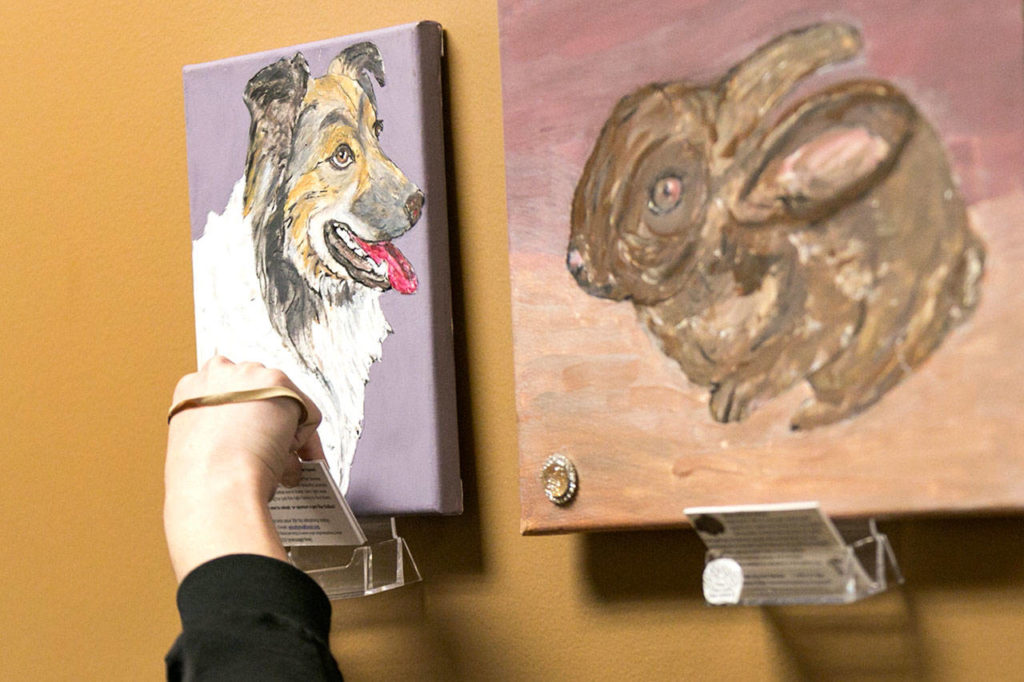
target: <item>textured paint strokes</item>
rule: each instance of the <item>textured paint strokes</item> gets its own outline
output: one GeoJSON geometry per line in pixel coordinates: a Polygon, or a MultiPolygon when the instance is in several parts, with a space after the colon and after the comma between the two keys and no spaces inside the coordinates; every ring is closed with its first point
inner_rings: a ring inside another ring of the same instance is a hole
{"type": "Polygon", "coordinates": [[[872,405],[930,355],[950,329],[964,320],[978,302],[984,250],[969,224],[964,203],[953,180],[943,148],[934,131],[902,93],[884,81],[843,81],[805,97],[780,116],[773,108],[804,79],[823,67],[855,56],[862,46],[858,32],[847,24],[827,23],[787,32],[754,52],[711,86],[697,86],[681,81],[648,85],[621,99],[602,130],[576,189],[567,264],[579,285],[592,296],[632,302],[662,348],[694,383],[710,388],[710,413],[719,422],[741,421],[758,405],[806,379],[814,393],[791,419],[793,429],[813,428],[850,417],[872,405]]]}
{"type": "Polygon", "coordinates": [[[258,360],[286,370],[323,411],[322,438],[331,468],[343,490],[347,489],[350,466],[362,428],[364,395],[371,365],[381,357],[382,343],[390,329],[380,305],[380,293],[393,288],[403,293],[414,293],[418,283],[413,267],[393,242],[418,222],[425,201],[422,193],[384,153],[379,142],[384,126],[378,115],[372,81],[384,86],[384,66],[376,45],[366,41],[346,48],[331,62],[325,75],[312,80],[301,52],[264,66],[249,81],[243,93],[252,118],[242,197],[234,196],[223,216],[212,215],[194,249],[201,358],[216,353],[258,360]],[[224,268],[223,254],[240,254],[234,268],[224,268]],[[241,201],[243,216],[234,204],[241,201]]]}

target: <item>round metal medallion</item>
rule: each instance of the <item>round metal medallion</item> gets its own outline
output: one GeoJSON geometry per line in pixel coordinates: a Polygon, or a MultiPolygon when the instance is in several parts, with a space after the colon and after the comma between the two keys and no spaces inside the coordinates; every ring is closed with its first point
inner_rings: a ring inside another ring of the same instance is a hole
{"type": "Polygon", "coordinates": [[[541,470],[540,477],[544,486],[544,491],[548,499],[553,503],[561,506],[570,503],[575,497],[578,486],[578,476],[576,468],[569,458],[560,454],[554,454],[547,458],[541,470]]]}

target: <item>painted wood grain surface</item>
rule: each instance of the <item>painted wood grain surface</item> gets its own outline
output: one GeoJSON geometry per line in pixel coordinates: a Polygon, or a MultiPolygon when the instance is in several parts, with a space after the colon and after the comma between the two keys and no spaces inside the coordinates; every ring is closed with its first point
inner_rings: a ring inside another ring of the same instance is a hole
{"type": "Polygon", "coordinates": [[[1024,259],[1024,192],[1021,163],[1024,146],[1024,99],[1020,5],[1017,1],[900,3],[842,2],[570,2],[501,0],[500,16],[516,382],[524,532],[544,532],[681,525],[685,506],[816,500],[836,516],[1012,510],[1024,506],[1024,288],[1020,274],[1024,259]],[[817,76],[814,86],[860,76],[885,78],[903,90],[940,134],[987,255],[980,307],[969,321],[951,333],[931,358],[875,405],[855,418],[807,432],[790,432],[787,419],[810,393],[805,385],[791,389],[737,424],[718,424],[709,416],[706,390],[691,385],[677,365],[659,351],[637,319],[632,305],[591,298],[578,287],[564,265],[573,190],[601,126],[620,97],[649,82],[679,80],[709,82],[766,40],[789,29],[824,20],[849,22],[861,29],[866,49],[853,63],[817,76]],[[538,474],[545,459],[556,451],[570,457],[579,469],[580,490],[573,504],[558,508],[546,499],[538,474]]]}

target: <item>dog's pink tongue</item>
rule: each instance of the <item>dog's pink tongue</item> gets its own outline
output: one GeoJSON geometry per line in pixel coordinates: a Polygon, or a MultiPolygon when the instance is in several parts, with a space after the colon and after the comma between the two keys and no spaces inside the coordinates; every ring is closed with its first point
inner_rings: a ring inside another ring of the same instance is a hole
{"type": "Polygon", "coordinates": [[[415,292],[418,286],[417,277],[411,265],[398,248],[389,241],[371,243],[359,240],[359,244],[368,255],[377,263],[386,262],[388,269],[388,277],[392,288],[403,294],[410,294],[415,292]]]}

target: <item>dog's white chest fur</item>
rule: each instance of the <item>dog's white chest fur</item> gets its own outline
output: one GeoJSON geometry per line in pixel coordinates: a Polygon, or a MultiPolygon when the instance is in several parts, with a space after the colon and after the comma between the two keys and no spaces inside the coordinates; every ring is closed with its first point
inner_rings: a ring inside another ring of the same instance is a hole
{"type": "Polygon", "coordinates": [[[214,355],[222,355],[236,362],[257,361],[285,372],[317,405],[324,416],[319,432],[328,463],[342,491],[347,491],[350,467],[362,425],[365,388],[371,364],[380,358],[382,343],[390,330],[380,306],[380,291],[356,285],[352,298],[340,306],[327,306],[324,319],[310,322],[316,358],[308,358],[331,383],[330,389],[307,369],[285,344],[270,322],[255,270],[255,254],[250,222],[242,215],[243,179],[237,182],[223,214],[209,213],[203,236],[193,243],[193,270],[197,333],[197,354],[200,365],[214,355]]]}

